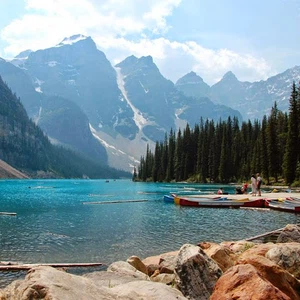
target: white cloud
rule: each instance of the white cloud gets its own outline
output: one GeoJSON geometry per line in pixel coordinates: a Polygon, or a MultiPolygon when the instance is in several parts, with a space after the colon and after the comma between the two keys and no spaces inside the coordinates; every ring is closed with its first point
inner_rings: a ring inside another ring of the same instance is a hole
{"type": "Polygon", "coordinates": [[[214,50],[206,48],[193,41],[185,42],[169,41],[165,35],[169,28],[168,18],[180,4],[182,0],[154,0],[150,1],[130,0],[42,0],[26,0],[26,14],[20,18],[13,21],[1,31],[1,37],[8,45],[4,50],[5,57],[11,57],[26,49],[36,50],[54,46],[66,37],[76,34],[90,35],[104,52],[113,64],[118,62],[130,55],[142,56],[151,55],[164,76],[174,81],[192,70],[201,76],[208,84],[213,84],[229,70],[233,71],[239,79],[253,81],[259,79],[264,79],[271,74],[270,68],[264,59],[255,57],[248,54],[240,54],[228,49],[222,49],[214,50]]]}
{"type": "Polygon", "coordinates": [[[230,70],[235,73],[239,80],[244,81],[255,81],[259,79],[265,79],[273,74],[270,67],[263,58],[257,58],[248,54],[239,54],[227,49],[214,50],[205,48],[194,42],[188,42],[182,43],[174,41],[170,41],[164,38],[159,38],[151,40],[146,38],[135,41],[129,41],[124,38],[112,38],[108,39],[99,37],[95,37],[95,41],[100,49],[104,52],[113,64],[118,63],[130,55],[134,55],[138,57],[143,56],[151,55],[158,66],[163,75],[174,82],[182,76],[193,70],[205,80],[209,84],[213,84],[220,80],[225,73],[230,70]]]}

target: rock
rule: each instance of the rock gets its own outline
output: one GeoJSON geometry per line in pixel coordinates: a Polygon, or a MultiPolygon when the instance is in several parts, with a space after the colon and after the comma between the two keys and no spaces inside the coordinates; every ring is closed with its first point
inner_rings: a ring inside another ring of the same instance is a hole
{"type": "Polygon", "coordinates": [[[127,262],[122,261],[118,261],[113,263],[108,267],[107,272],[114,272],[121,275],[126,275],[131,276],[140,280],[149,280],[149,277],[145,274],[139,271],[134,267],[127,262]]]}
{"type": "Polygon", "coordinates": [[[127,262],[134,267],[139,271],[147,275],[148,275],[147,269],[146,265],[142,262],[140,258],[136,256],[131,256],[131,257],[127,259],[127,262]]]}
{"type": "Polygon", "coordinates": [[[119,285],[134,281],[139,281],[140,279],[132,275],[128,275],[122,274],[115,272],[97,271],[99,272],[97,272],[88,273],[81,276],[87,278],[90,280],[97,286],[102,286],[111,288],[119,285]]]}
{"type": "Polygon", "coordinates": [[[149,276],[151,276],[155,273],[156,269],[159,273],[159,265],[157,264],[158,265],[154,264],[151,264],[147,266],[147,275],[149,276]]]}
{"type": "Polygon", "coordinates": [[[177,257],[176,265],[175,270],[175,279],[177,286],[184,296],[188,297],[190,299],[205,300],[209,298],[213,290],[213,288],[218,279],[222,274],[221,270],[218,266],[215,261],[208,257],[205,253],[200,247],[192,245],[187,244],[182,246],[177,257]]]}
{"type": "Polygon", "coordinates": [[[272,243],[267,243],[265,244],[257,244],[247,250],[242,253],[241,253],[240,257],[246,256],[257,255],[261,256],[265,256],[268,251],[273,248],[276,247],[276,244],[272,243]]]}
{"type": "Polygon", "coordinates": [[[178,251],[174,251],[176,252],[171,252],[163,254],[161,256],[159,263],[159,267],[160,273],[164,273],[173,274],[174,272],[178,251]]]}
{"type": "Polygon", "coordinates": [[[213,292],[209,300],[222,300],[233,299],[248,300],[252,299],[259,300],[293,300],[273,285],[268,281],[264,279],[254,267],[248,264],[244,265],[238,265],[233,267],[223,274],[216,284],[213,292]]]}
{"type": "Polygon", "coordinates": [[[151,264],[158,265],[164,257],[173,256],[178,254],[178,251],[171,251],[173,252],[169,252],[165,253],[155,256],[148,257],[142,260],[143,263],[147,266],[151,264]]]}
{"type": "Polygon", "coordinates": [[[58,300],[62,299],[66,300],[81,299],[89,299],[93,300],[106,299],[108,300],[115,299],[111,289],[103,287],[99,288],[91,281],[89,279],[74,275],[48,267],[43,266],[34,268],[29,271],[24,280],[15,281],[6,287],[3,291],[4,297],[1,299],[12,299],[16,300],[35,299],[45,299],[58,300]]]}
{"type": "Polygon", "coordinates": [[[168,274],[165,273],[161,274],[156,274],[156,276],[153,276],[149,279],[154,282],[158,282],[163,283],[169,285],[174,285],[175,283],[175,274],[168,274]]]}
{"type": "Polygon", "coordinates": [[[240,254],[256,245],[254,243],[250,241],[240,240],[241,241],[231,242],[224,242],[220,243],[220,246],[223,246],[230,249],[233,253],[238,254],[240,254]]]}
{"type": "Polygon", "coordinates": [[[24,280],[15,281],[6,288],[0,292],[2,300],[6,299],[23,300],[32,299],[71,300],[75,299],[82,300],[88,299],[95,300],[112,300],[116,299],[123,300],[136,300],[151,299],[155,300],[166,299],[187,299],[178,290],[164,284],[147,281],[137,281],[119,285],[115,287],[97,286],[94,281],[84,277],[70,274],[48,267],[42,266],[31,269],[24,280]]]}
{"type": "Polygon", "coordinates": [[[300,227],[296,225],[292,224],[288,224],[281,232],[277,239],[277,243],[298,242],[299,244],[300,242],[300,227]]]}
{"type": "Polygon", "coordinates": [[[156,283],[148,281],[140,281],[138,282],[131,282],[125,285],[118,286],[113,289],[114,293],[120,298],[114,298],[117,299],[144,300],[159,300],[164,299],[171,300],[175,299],[180,300],[188,299],[183,296],[181,292],[176,289],[164,284],[160,283],[156,283]]]}
{"type": "Polygon", "coordinates": [[[298,279],[300,279],[300,243],[286,243],[282,244],[276,244],[276,247],[275,247],[271,249],[266,253],[266,257],[278,265],[285,270],[286,270],[293,275],[298,279]]]}
{"type": "Polygon", "coordinates": [[[205,246],[204,252],[211,258],[216,262],[223,272],[224,272],[235,264],[235,261],[237,256],[227,247],[220,245],[212,243],[211,242],[208,248],[208,243],[206,243],[205,246]]]}
{"type": "Polygon", "coordinates": [[[259,272],[261,277],[268,281],[276,287],[282,292],[294,300],[300,300],[300,282],[292,275],[270,260],[264,256],[254,254],[245,252],[242,256],[238,259],[237,264],[251,264],[259,272]]]}

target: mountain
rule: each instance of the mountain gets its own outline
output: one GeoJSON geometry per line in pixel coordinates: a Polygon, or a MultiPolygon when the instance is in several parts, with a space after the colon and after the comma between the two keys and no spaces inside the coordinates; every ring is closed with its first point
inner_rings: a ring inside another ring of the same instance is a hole
{"type": "Polygon", "coordinates": [[[80,35],[76,35],[65,39],[60,43],[54,47],[30,53],[28,57],[19,67],[25,68],[27,74],[31,77],[35,84],[35,88],[47,95],[51,96],[56,95],[75,102],[83,111],[87,116],[91,125],[95,128],[100,128],[104,131],[109,131],[113,130],[118,133],[131,139],[135,137],[137,130],[136,126],[132,119],[133,113],[126,101],[123,100],[122,94],[117,85],[116,72],[107,59],[104,53],[98,50],[95,43],[91,38],[80,35]]]}
{"type": "Polygon", "coordinates": [[[269,115],[271,108],[276,100],[279,109],[283,111],[288,111],[289,105],[289,99],[293,82],[299,82],[300,78],[300,66],[296,66],[293,68],[289,69],[284,72],[271,77],[264,81],[254,82],[240,82],[237,78],[231,71],[227,72],[219,82],[210,87],[201,81],[199,76],[194,73],[190,73],[181,78],[178,82],[177,88],[189,95],[193,94],[194,97],[207,97],[212,100],[215,104],[225,105],[237,110],[241,113],[244,120],[262,119],[263,115],[269,115]],[[189,84],[182,86],[182,82],[185,78],[189,79],[189,84]],[[195,76],[199,77],[196,82],[195,76]]]}
{"type": "Polygon", "coordinates": [[[242,117],[239,111],[224,105],[216,104],[207,97],[210,95],[210,86],[205,83],[201,77],[194,72],[190,72],[178,80],[175,85],[176,88],[187,96],[193,98],[193,101],[190,101],[189,105],[184,111],[181,115],[181,117],[187,119],[191,124],[199,122],[199,111],[201,111],[201,116],[205,119],[212,119],[217,121],[221,119],[226,119],[230,116],[236,116],[240,120],[242,120],[242,117]]]}
{"type": "Polygon", "coordinates": [[[74,103],[66,99],[56,96],[47,96],[37,88],[35,90],[31,77],[22,69],[0,58],[0,74],[4,80],[9,86],[20,98],[30,118],[46,132],[49,138],[57,144],[61,144],[101,163],[107,164],[107,155],[105,149],[101,143],[94,138],[90,129],[88,119],[81,109],[74,103]]]}
{"type": "MultiPolygon", "coordinates": [[[[202,118],[217,120],[235,116],[239,119],[257,118],[268,112],[276,99],[280,100],[278,107],[288,107],[289,87],[292,73],[255,83],[240,82],[232,72],[228,72],[218,83],[210,87],[196,73],[191,72],[178,80],[175,84],[162,75],[150,56],[139,57],[130,56],[113,67],[103,52],[98,49],[92,38],[81,35],[75,35],[65,39],[55,46],[47,49],[23,52],[10,63],[12,71],[3,73],[4,78],[21,99],[30,116],[47,134],[53,143],[59,143],[97,160],[107,161],[110,166],[127,170],[132,170],[145,150],[147,143],[152,148],[157,140],[162,140],[172,127],[175,131],[189,123],[192,126],[202,118]],[[17,65],[18,71],[12,68],[12,64],[17,65]],[[97,144],[103,146],[97,149],[97,144]]],[[[296,71],[293,78],[297,78],[296,71]]]]}
{"type": "Polygon", "coordinates": [[[96,163],[73,152],[60,147],[53,146],[43,132],[34,122],[29,119],[25,110],[19,99],[12,92],[0,77],[0,136],[0,159],[26,175],[33,177],[80,177],[103,178],[116,177],[121,174],[124,175],[124,173],[96,163]]]}

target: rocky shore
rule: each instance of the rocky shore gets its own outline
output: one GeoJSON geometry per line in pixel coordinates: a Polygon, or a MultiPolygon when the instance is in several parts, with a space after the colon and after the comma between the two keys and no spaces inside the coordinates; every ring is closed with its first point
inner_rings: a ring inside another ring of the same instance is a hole
{"type": "Polygon", "coordinates": [[[24,280],[15,281],[0,291],[0,299],[49,299],[53,300],[94,299],[122,299],[126,300],[149,299],[189,299],[206,300],[239,299],[244,300],[251,299],[268,300],[273,299],[289,300],[300,300],[300,226],[289,224],[281,232],[275,243],[256,243],[247,241],[223,242],[219,244],[208,242],[202,242],[197,245],[185,244],[179,250],[144,259],[133,256],[124,261],[119,261],[110,265],[106,271],[89,273],[82,276],[72,275],[63,270],[45,266],[38,266],[31,269],[24,280]]]}

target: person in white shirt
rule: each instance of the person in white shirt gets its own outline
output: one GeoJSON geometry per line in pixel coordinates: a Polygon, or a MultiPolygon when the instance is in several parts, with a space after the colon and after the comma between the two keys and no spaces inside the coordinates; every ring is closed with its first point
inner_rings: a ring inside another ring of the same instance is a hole
{"type": "Polygon", "coordinates": [[[255,175],[253,175],[255,174],[251,175],[251,184],[252,192],[252,196],[256,196],[256,192],[257,184],[255,175]]]}
{"type": "Polygon", "coordinates": [[[257,180],[256,178],[257,184],[257,190],[258,196],[261,196],[261,190],[262,178],[261,178],[259,173],[257,173],[257,180]]]}

